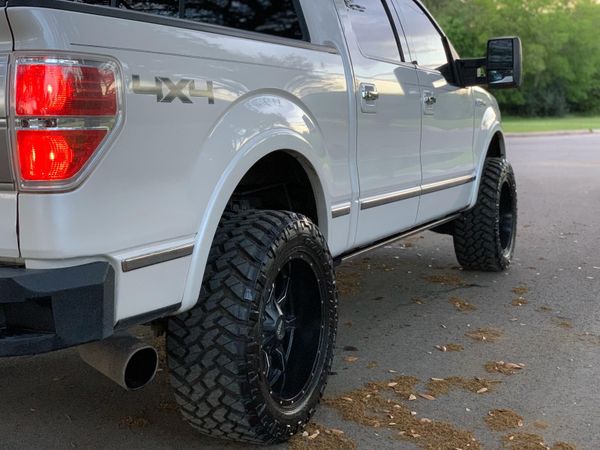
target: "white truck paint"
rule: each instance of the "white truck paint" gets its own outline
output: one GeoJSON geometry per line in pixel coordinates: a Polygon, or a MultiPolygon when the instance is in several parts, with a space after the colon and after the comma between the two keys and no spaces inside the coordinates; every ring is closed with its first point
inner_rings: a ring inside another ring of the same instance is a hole
{"type": "MultiPolygon", "coordinates": [[[[334,257],[473,206],[485,157],[494,137],[501,139],[500,113],[493,97],[482,89],[453,85],[439,71],[421,68],[408,58],[408,40],[402,35],[400,41],[406,53],[404,61],[377,59],[361,51],[351,15],[356,13],[344,0],[317,2],[301,0],[312,43],[295,42],[289,39],[264,39],[254,33],[236,35],[217,28],[197,29],[184,21],[169,24],[112,16],[105,7],[67,8],[63,2],[47,2],[40,6],[10,1],[0,22],[0,50],[11,60],[20,55],[41,54],[110,56],[121,64],[124,123],[105,148],[100,162],[82,183],[68,192],[41,193],[17,187],[0,192],[0,257],[24,264],[28,268],[62,268],[95,261],[109,261],[116,275],[114,322],[170,307],[184,312],[196,303],[211,242],[222,213],[240,181],[257,162],[273,152],[284,151],[296,158],[305,170],[314,193],[319,224],[334,257]],[[157,77],[194,80],[199,87],[213,81],[214,105],[201,98],[188,105],[177,100],[163,105],[153,96],[133,93],[133,74],[146,83],[157,77]],[[168,253],[182,247],[191,249],[182,257],[124,272],[123,261],[168,253]],[[380,97],[369,105],[361,97],[361,85],[375,85],[380,97]],[[430,93],[438,99],[432,107],[423,103],[430,93]]],[[[394,26],[401,31],[401,15],[393,15],[394,26]]]]}

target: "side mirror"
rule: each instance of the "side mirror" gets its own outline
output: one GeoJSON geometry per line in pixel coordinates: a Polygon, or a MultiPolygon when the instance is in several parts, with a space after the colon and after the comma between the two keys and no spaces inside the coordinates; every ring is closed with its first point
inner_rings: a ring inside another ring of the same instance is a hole
{"type": "Polygon", "coordinates": [[[522,47],[520,37],[505,37],[503,38],[496,38],[488,40],[487,54],[486,58],[459,59],[455,62],[459,78],[462,86],[485,86],[496,89],[507,88],[516,88],[521,86],[522,82],[522,47]]]}
{"type": "Polygon", "coordinates": [[[488,41],[487,61],[486,65],[487,83],[490,88],[515,88],[521,86],[522,82],[522,47],[520,37],[511,37],[509,38],[496,38],[488,41]]]}

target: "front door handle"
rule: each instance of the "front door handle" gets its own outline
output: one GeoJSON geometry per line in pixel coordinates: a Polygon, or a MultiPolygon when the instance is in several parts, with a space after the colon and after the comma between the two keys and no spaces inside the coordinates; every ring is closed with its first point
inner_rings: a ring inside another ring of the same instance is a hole
{"type": "Polygon", "coordinates": [[[426,93],[424,97],[424,103],[428,106],[432,106],[436,104],[437,102],[437,101],[436,97],[432,94],[430,93],[426,93]]]}
{"type": "Polygon", "coordinates": [[[360,88],[361,98],[366,101],[375,101],[379,99],[379,94],[377,89],[375,85],[374,84],[366,83],[361,83],[360,88]]]}

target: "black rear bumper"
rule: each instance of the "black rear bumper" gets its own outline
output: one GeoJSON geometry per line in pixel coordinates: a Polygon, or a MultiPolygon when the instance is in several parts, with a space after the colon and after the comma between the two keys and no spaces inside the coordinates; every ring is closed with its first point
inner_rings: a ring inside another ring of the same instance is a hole
{"type": "Polygon", "coordinates": [[[59,269],[37,270],[8,267],[0,267],[0,357],[29,355],[43,353],[103,339],[112,335],[114,328],[114,271],[108,262],[97,262],[85,265],[59,269]]]}

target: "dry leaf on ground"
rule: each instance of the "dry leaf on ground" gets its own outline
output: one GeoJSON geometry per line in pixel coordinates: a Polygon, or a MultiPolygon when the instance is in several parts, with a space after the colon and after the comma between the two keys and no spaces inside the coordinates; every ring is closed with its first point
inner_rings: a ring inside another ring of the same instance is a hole
{"type": "Polygon", "coordinates": [[[435,346],[436,349],[443,352],[460,352],[464,350],[464,348],[462,345],[453,343],[449,343],[449,344],[435,346]]]}
{"type": "Polygon", "coordinates": [[[516,287],[512,289],[512,292],[519,296],[521,296],[529,292],[529,288],[527,286],[521,285],[523,286],[516,287]]]}
{"type": "Polygon", "coordinates": [[[150,425],[150,423],[148,419],[141,417],[125,416],[120,419],[119,425],[123,427],[134,428],[144,428],[150,425]]]}
{"type": "Polygon", "coordinates": [[[506,375],[512,375],[521,370],[526,366],[520,363],[512,363],[501,361],[490,361],[485,364],[485,368],[488,373],[500,373],[506,375]]]}
{"type": "Polygon", "coordinates": [[[296,434],[289,442],[289,450],[328,450],[332,449],[339,450],[353,450],[357,448],[356,443],[344,436],[344,432],[336,429],[329,429],[319,424],[309,423],[303,433],[296,434]]]}
{"type": "Polygon", "coordinates": [[[520,298],[516,298],[511,302],[512,306],[519,307],[528,304],[528,302],[525,298],[519,297],[520,298]]]}
{"type": "Polygon", "coordinates": [[[443,274],[441,275],[432,275],[424,277],[425,280],[431,283],[444,285],[455,286],[466,286],[467,284],[465,280],[461,277],[457,275],[453,274],[443,274]]]}
{"type": "Polygon", "coordinates": [[[506,431],[510,429],[518,428],[523,426],[523,418],[515,412],[509,409],[494,409],[496,410],[489,411],[487,416],[485,417],[485,421],[489,428],[494,431],[506,431]]]}
{"type": "MultiPolygon", "coordinates": [[[[382,393],[390,391],[386,384],[397,382],[393,380],[379,383],[370,383],[363,388],[348,393],[343,397],[323,400],[325,404],[337,410],[345,420],[353,421],[360,424],[378,428],[385,428],[397,431],[396,438],[411,442],[423,449],[454,449],[458,448],[474,450],[481,450],[481,445],[469,431],[459,429],[450,424],[429,419],[423,420],[416,417],[416,413],[411,411],[401,404],[391,399],[382,397],[382,393]],[[350,397],[351,403],[345,399],[350,397]]],[[[394,388],[403,383],[398,382],[394,388]]]]}
{"type": "Polygon", "coordinates": [[[489,328],[480,328],[475,330],[465,333],[465,336],[469,337],[475,340],[485,342],[494,342],[504,334],[501,330],[489,328]]]}
{"type": "Polygon", "coordinates": [[[473,305],[469,303],[465,300],[458,297],[452,297],[449,301],[458,311],[467,312],[476,310],[477,308],[473,305]]]}

